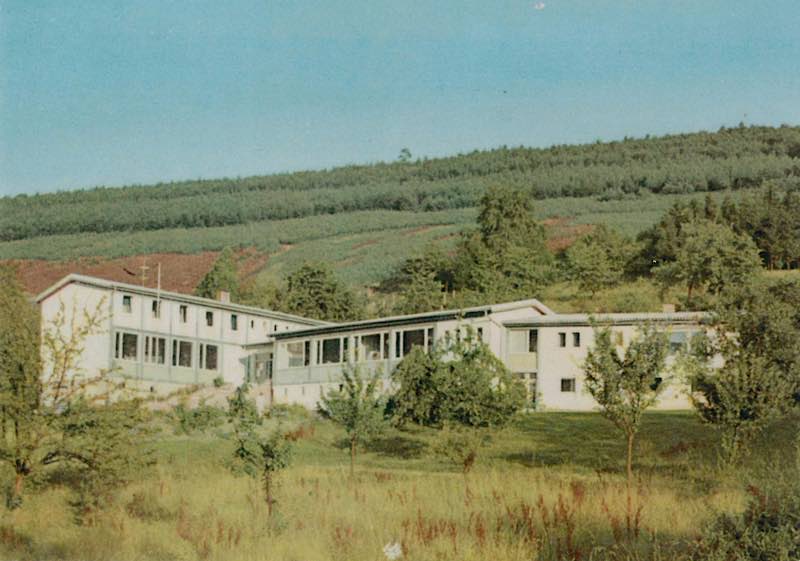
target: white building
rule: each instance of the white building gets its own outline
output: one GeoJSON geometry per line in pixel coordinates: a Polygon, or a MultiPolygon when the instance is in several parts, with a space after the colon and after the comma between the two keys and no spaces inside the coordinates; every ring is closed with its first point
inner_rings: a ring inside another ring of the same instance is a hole
{"type": "MultiPolygon", "coordinates": [[[[635,335],[638,324],[653,323],[668,331],[673,351],[686,344],[706,316],[701,313],[602,314],[591,318],[588,314],[557,314],[536,299],[463,309],[334,324],[234,304],[71,274],[38,297],[44,322],[51,321],[61,306],[74,310],[106,308],[108,328],[87,340],[83,363],[86,370],[114,369],[114,376],[122,376],[144,390],[158,392],[171,391],[187,384],[209,384],[217,377],[237,386],[247,379],[274,403],[300,404],[313,409],[323,393],[339,386],[341,370],[346,362],[362,361],[368,370],[382,372],[388,385],[390,373],[415,344],[426,348],[449,332],[453,337],[469,326],[528,388],[531,405],[540,410],[592,410],[596,404],[584,390],[582,364],[593,341],[593,321],[612,327],[618,345],[625,346],[635,335]]],[[[689,408],[688,387],[675,382],[665,390],[657,407],[668,409],[689,408]]]]}
{"type": "Polygon", "coordinates": [[[269,343],[278,331],[325,324],[319,321],[230,303],[225,299],[213,300],[74,274],[66,277],[36,297],[40,306],[43,325],[50,323],[62,307],[67,314],[101,311],[106,329],[87,338],[82,363],[84,369],[89,375],[106,369],[131,381],[130,386],[156,392],[167,392],[188,384],[208,384],[218,377],[236,385],[243,383],[250,367],[251,354],[246,347],[254,342],[269,343]]]}

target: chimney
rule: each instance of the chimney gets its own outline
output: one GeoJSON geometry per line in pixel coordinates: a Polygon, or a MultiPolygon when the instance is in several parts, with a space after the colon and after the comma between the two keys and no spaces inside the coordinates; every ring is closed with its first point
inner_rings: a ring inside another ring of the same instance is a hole
{"type": "Polygon", "coordinates": [[[230,303],[230,292],[228,291],[220,290],[218,293],[218,300],[223,303],[230,303]]]}
{"type": "Polygon", "coordinates": [[[663,304],[662,309],[663,313],[675,313],[676,309],[676,308],[675,304],[670,304],[667,303],[663,304]]]}

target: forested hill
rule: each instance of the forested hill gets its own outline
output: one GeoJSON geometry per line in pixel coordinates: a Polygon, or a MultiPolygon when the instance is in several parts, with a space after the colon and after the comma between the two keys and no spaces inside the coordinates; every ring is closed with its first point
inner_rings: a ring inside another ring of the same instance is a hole
{"type": "Polygon", "coordinates": [[[0,242],[56,234],[151,230],[216,226],[363,210],[401,210],[426,211],[473,207],[487,185],[500,183],[527,190],[535,198],[596,196],[609,199],[646,191],[657,193],[684,193],[753,187],[771,179],[790,188],[800,184],[800,126],[726,128],[714,133],[705,132],[575,146],[557,146],[545,149],[502,148],[436,159],[335,168],[331,170],[229,179],[189,181],[154,185],[93,189],[0,199],[0,242]]]}

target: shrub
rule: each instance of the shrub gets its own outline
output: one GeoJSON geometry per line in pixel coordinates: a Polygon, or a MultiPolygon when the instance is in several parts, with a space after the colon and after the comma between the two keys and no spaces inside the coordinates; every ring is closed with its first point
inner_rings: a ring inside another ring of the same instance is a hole
{"type": "Polygon", "coordinates": [[[225,383],[224,379],[222,376],[218,376],[213,379],[213,386],[216,388],[221,388],[225,383]]]}
{"type": "Polygon", "coordinates": [[[692,550],[691,559],[698,561],[763,561],[800,559],[800,484],[796,476],[774,474],[762,484],[748,486],[749,501],[744,513],[740,515],[722,514],[707,528],[692,550]]]}
{"type": "Polygon", "coordinates": [[[173,410],[172,415],[176,423],[176,434],[191,434],[197,432],[203,432],[215,427],[220,426],[225,421],[225,411],[220,408],[202,403],[193,409],[189,408],[185,401],[178,404],[173,410]]]}

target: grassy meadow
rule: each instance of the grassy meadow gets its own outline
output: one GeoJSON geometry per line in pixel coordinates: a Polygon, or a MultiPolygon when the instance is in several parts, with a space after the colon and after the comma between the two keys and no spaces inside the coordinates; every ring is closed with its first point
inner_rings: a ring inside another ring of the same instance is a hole
{"type": "Polygon", "coordinates": [[[404,559],[492,559],[496,560],[569,559],[679,559],[690,543],[719,512],[738,513],[744,508],[749,477],[767,463],[792,466],[797,418],[775,424],[759,442],[746,465],[725,474],[716,469],[716,434],[689,412],[662,412],[646,414],[634,464],[638,479],[633,495],[631,520],[626,521],[623,441],[611,425],[597,414],[540,413],[525,415],[512,427],[497,435],[468,478],[468,494],[462,474],[431,451],[434,430],[391,430],[359,456],[355,479],[349,477],[343,433],[330,423],[293,410],[280,421],[267,419],[263,430],[270,430],[279,422],[296,436],[292,466],[279,474],[277,513],[268,519],[258,481],[234,474],[227,468],[233,447],[225,424],[188,435],[179,435],[164,416],[157,421],[162,432],[155,441],[157,465],[138,482],[120,490],[114,504],[91,525],[77,526],[67,505],[69,494],[57,481],[41,481],[29,491],[23,508],[13,511],[0,510],[0,559],[77,559],[344,560],[384,560],[383,547],[395,541],[402,545],[404,559]]]}

